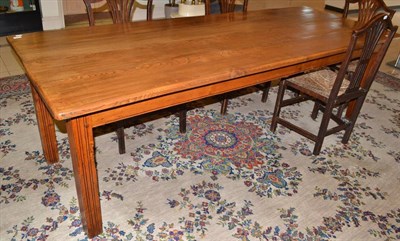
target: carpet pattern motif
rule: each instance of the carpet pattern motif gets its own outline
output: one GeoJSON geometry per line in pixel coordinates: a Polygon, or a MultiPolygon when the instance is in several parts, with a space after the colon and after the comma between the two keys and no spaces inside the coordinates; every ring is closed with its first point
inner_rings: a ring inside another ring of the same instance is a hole
{"type": "MultiPolygon", "coordinates": [[[[251,91],[230,100],[228,115],[220,116],[218,102],[191,109],[188,114],[187,134],[180,134],[178,118],[174,114],[152,115],[133,120],[133,124],[125,129],[127,154],[119,155],[115,135],[111,125],[95,129],[96,159],[98,170],[104,232],[92,240],[331,240],[400,240],[400,140],[400,80],[380,72],[371,88],[348,145],[340,144],[342,132],[326,137],[320,156],[312,156],[313,143],[280,125],[274,135],[269,129],[277,88],[272,89],[267,103],[261,103],[261,92],[251,91]]],[[[57,123],[57,137],[61,162],[54,165],[47,165],[42,153],[34,107],[26,77],[24,75],[0,79],[0,157],[0,240],[88,240],[82,229],[67,136],[63,123],[57,123]]],[[[311,103],[305,103],[282,111],[283,115],[316,131],[318,123],[309,118],[312,108],[311,103]]]]}

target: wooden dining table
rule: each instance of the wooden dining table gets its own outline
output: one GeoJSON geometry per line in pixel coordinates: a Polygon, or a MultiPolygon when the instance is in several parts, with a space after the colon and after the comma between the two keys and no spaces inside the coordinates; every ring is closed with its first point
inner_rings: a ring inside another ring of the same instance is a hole
{"type": "Polygon", "coordinates": [[[317,10],[307,7],[288,8],[221,14],[198,17],[115,24],[30,33],[19,36],[7,36],[8,41],[22,62],[30,82],[44,155],[49,164],[58,162],[59,158],[55,131],[54,120],[66,122],[72,162],[83,227],[90,238],[102,233],[102,218],[99,194],[98,177],[95,160],[93,128],[143,114],[256,85],[306,71],[319,68],[340,62],[347,48],[354,23],[332,13],[317,10]]]}

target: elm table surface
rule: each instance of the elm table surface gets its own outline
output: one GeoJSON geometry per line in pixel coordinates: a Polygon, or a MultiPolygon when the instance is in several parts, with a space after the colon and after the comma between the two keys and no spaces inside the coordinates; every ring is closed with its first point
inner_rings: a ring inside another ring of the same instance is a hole
{"type": "Polygon", "coordinates": [[[343,20],[332,13],[319,11],[306,7],[297,7],[212,15],[208,16],[116,24],[23,34],[21,38],[6,37],[10,44],[22,62],[31,84],[44,155],[48,163],[55,163],[59,160],[55,133],[54,120],[66,121],[80,209],[84,228],[90,238],[102,233],[102,222],[97,172],[94,159],[94,145],[93,128],[131,117],[200,99],[263,83],[294,74],[340,62],[347,48],[354,23],[349,20],[343,20]]]}

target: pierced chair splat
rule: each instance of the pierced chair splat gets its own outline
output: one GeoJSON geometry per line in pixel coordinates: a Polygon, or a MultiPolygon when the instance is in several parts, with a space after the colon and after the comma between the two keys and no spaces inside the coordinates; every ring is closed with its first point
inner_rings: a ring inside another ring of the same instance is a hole
{"type": "MultiPolygon", "coordinates": [[[[384,13],[388,15],[392,20],[396,11],[388,7],[383,0],[345,0],[345,4],[343,13],[342,18],[347,19],[351,11],[349,7],[353,4],[357,4],[357,8],[355,9],[357,13],[357,21],[354,26],[354,29],[356,29],[363,26],[375,16],[379,13],[384,13]]],[[[333,65],[329,67],[334,71],[338,71],[340,65],[333,65]]],[[[347,112],[350,113],[354,107],[354,103],[351,103],[347,109],[347,112]]],[[[354,65],[352,64],[349,69],[349,71],[354,71],[354,65]]],[[[358,60],[354,59],[354,63],[358,60]]],[[[339,111],[342,111],[342,107],[339,111]]]]}
{"type": "Polygon", "coordinates": [[[278,123],[315,142],[313,154],[319,156],[325,136],[344,130],[344,134],[342,138],[342,143],[346,144],[349,140],[352,131],[367,94],[390,44],[397,30],[398,26],[393,26],[390,18],[386,14],[380,13],[373,18],[364,26],[353,32],[344,60],[341,65],[339,71],[335,72],[327,68],[280,81],[280,83],[273,117],[270,129],[275,132],[278,123]],[[316,119],[319,111],[323,113],[322,119],[317,134],[314,134],[302,127],[286,120],[280,116],[281,108],[299,103],[308,100],[314,101],[315,103],[311,116],[312,119],[316,119]],[[348,69],[354,53],[359,50],[357,46],[362,46],[359,60],[354,71],[349,74],[348,69]],[[352,102],[356,104],[350,116],[342,116],[342,111],[334,112],[336,108],[349,104],[352,102]],[[284,99],[285,92],[288,87],[292,90],[296,90],[299,94],[292,98],[284,99]],[[328,129],[328,125],[332,119],[337,125],[328,129]]]}
{"type": "Polygon", "coordinates": [[[120,23],[131,22],[132,16],[132,10],[134,2],[134,0],[107,0],[107,3],[114,23],[120,23]]]}
{"type": "MultiPolygon", "coordinates": [[[[136,0],[106,0],[106,4],[110,13],[113,23],[131,22],[132,18],[132,13],[135,1],[136,0]]],[[[99,3],[105,0],[83,0],[84,4],[85,4],[89,22],[90,27],[95,25],[95,15],[94,4],[99,3]]],[[[152,20],[153,0],[147,0],[146,11],[146,21],[152,20]]]]}
{"type": "Polygon", "coordinates": [[[392,19],[396,11],[387,7],[387,6],[383,0],[346,0],[344,8],[342,17],[345,19],[348,18],[349,13],[351,4],[358,4],[357,11],[358,15],[357,26],[361,26],[365,24],[375,16],[379,13],[383,12],[387,14],[392,19]]]}
{"type": "MultiPolygon", "coordinates": [[[[133,8],[135,1],[136,0],[107,0],[107,1],[114,24],[115,23],[131,22],[132,20],[132,16],[133,8]]],[[[147,21],[152,20],[152,10],[153,0],[147,0],[147,10],[146,19],[147,21]]]]}
{"type": "Polygon", "coordinates": [[[85,4],[88,17],[89,25],[90,26],[94,26],[95,24],[95,19],[94,15],[95,11],[94,10],[94,6],[91,5],[104,1],[102,0],[83,0],[84,4],[85,4]]]}

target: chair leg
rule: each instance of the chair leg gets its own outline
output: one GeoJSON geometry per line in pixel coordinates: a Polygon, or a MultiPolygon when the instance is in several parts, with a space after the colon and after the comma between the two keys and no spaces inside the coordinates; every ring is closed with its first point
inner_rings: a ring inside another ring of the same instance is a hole
{"type": "Polygon", "coordinates": [[[263,90],[262,97],[261,101],[264,103],[266,102],[268,97],[269,91],[271,84],[271,82],[268,82],[263,85],[263,90]]]}
{"type": "Polygon", "coordinates": [[[181,134],[186,133],[186,122],[187,124],[186,120],[187,112],[186,108],[182,108],[184,109],[180,110],[179,115],[179,129],[181,134]]]}
{"type": "Polygon", "coordinates": [[[315,120],[317,118],[319,110],[319,103],[315,102],[314,105],[311,116],[311,118],[315,120]]]}
{"type": "Polygon", "coordinates": [[[221,115],[225,115],[227,113],[227,109],[229,100],[225,95],[222,101],[221,108],[221,112],[220,110],[221,115]]]}
{"type": "Polygon", "coordinates": [[[343,104],[338,107],[336,116],[339,118],[341,118],[343,114],[344,108],[345,110],[345,105],[343,104]]]}
{"type": "Polygon", "coordinates": [[[279,117],[281,109],[281,103],[283,99],[285,90],[286,88],[286,80],[282,80],[279,84],[279,88],[277,98],[275,105],[274,112],[271,123],[270,129],[273,133],[274,132],[276,131],[277,123],[277,118],[279,117]]]}
{"type": "Polygon", "coordinates": [[[333,109],[332,105],[328,105],[327,107],[326,105],[326,109],[324,112],[321,123],[319,129],[316,142],[314,147],[313,154],[315,155],[319,155],[321,150],[324,139],[326,135],[327,130],[332,113],[332,109],[333,109]]]}
{"type": "Polygon", "coordinates": [[[123,121],[121,121],[117,123],[117,131],[116,129],[117,138],[118,142],[119,154],[124,154],[126,151],[125,145],[125,141],[124,128],[123,121]]]}
{"type": "Polygon", "coordinates": [[[366,96],[361,96],[363,97],[359,97],[356,101],[355,107],[351,113],[351,115],[349,119],[350,123],[350,125],[345,129],[345,133],[342,139],[342,143],[345,144],[349,141],[350,136],[355,125],[355,123],[357,119],[363,104],[366,96]]]}

